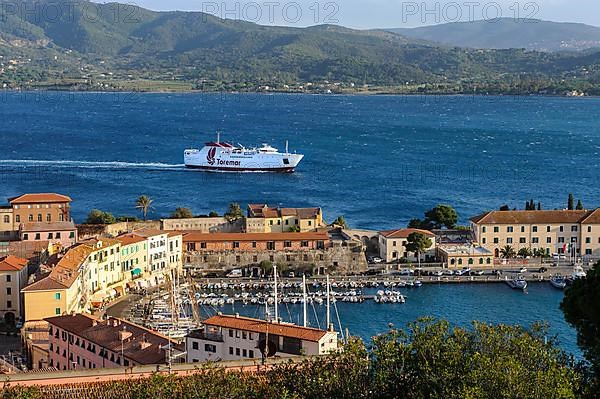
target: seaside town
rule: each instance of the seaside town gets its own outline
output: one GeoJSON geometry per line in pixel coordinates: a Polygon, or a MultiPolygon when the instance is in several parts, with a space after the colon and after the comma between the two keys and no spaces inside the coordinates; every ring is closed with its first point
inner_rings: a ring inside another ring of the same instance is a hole
{"type": "MultiPolygon", "coordinates": [[[[0,207],[0,315],[3,333],[17,344],[2,356],[0,368],[13,381],[41,381],[47,373],[167,365],[171,368],[207,361],[263,361],[333,353],[349,338],[340,321],[335,302],[401,304],[406,300],[403,291],[434,283],[505,283],[512,288],[526,289],[527,281],[545,281],[560,289],[584,274],[600,255],[600,209],[586,210],[570,196],[567,209],[543,210],[528,202],[526,210],[502,209],[471,217],[469,226],[457,226],[457,214],[450,206],[440,205],[425,214],[425,220],[412,220],[409,227],[380,231],[351,229],[341,216],[329,224],[321,208],[286,208],[250,203],[245,210],[233,203],[225,214],[195,217],[185,208],[178,208],[170,218],[148,221],[133,219],[118,222],[106,212],[92,211],[85,224],[75,224],[71,214],[71,197],[55,193],[28,193],[9,199],[7,205],[0,207]],[[303,323],[286,322],[278,313],[279,303],[303,305],[303,323]],[[260,316],[252,318],[223,312],[224,305],[237,305],[266,309],[260,316]],[[307,307],[327,308],[327,319],[317,327],[307,324],[307,307]],[[369,287],[374,295],[362,293],[369,287]]],[[[142,195],[135,204],[146,218],[151,199],[142,195]]]]}

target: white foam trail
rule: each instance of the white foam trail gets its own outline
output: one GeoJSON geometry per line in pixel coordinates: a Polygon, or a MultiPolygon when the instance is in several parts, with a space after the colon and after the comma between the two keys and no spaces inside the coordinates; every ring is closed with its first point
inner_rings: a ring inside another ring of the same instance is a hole
{"type": "Polygon", "coordinates": [[[184,164],[147,163],[138,163],[115,161],[104,162],[96,161],[83,161],[61,160],[0,160],[0,165],[15,166],[49,166],[69,168],[89,168],[93,169],[106,168],[137,168],[146,169],[150,168],[157,169],[172,169],[181,168],[185,166],[184,164]]]}

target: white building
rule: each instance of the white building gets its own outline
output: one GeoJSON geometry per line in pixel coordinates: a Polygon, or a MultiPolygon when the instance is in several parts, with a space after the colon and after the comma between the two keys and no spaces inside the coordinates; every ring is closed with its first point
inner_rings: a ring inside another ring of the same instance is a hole
{"type": "Polygon", "coordinates": [[[431,243],[430,247],[420,254],[421,260],[424,260],[428,257],[434,257],[436,243],[435,236],[432,232],[424,230],[409,228],[384,231],[379,232],[379,249],[380,257],[387,263],[398,262],[402,259],[413,261],[417,261],[416,254],[411,252],[407,251],[406,246],[408,241],[408,237],[413,233],[419,233],[430,239],[431,243]]]}
{"type": "Polygon", "coordinates": [[[292,324],[279,322],[269,322],[264,320],[235,316],[219,314],[204,321],[204,329],[192,332],[186,338],[187,362],[224,361],[247,359],[262,359],[262,350],[268,341],[269,357],[285,357],[322,355],[338,350],[337,332],[297,326],[292,324]]]}
{"type": "MultiPolygon", "coordinates": [[[[143,237],[147,239],[148,257],[148,268],[153,280],[153,285],[162,283],[164,280],[165,272],[168,272],[169,260],[169,232],[165,231],[150,229],[141,229],[133,232],[133,234],[143,237]]],[[[179,247],[179,252],[181,255],[181,244],[179,247]]]]}

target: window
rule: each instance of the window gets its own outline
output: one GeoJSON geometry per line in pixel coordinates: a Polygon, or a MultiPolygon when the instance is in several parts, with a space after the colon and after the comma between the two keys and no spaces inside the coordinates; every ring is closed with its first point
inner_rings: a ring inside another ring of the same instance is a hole
{"type": "Polygon", "coordinates": [[[498,244],[499,242],[499,238],[495,237],[493,241],[494,241],[494,244],[498,244]]]}
{"type": "Polygon", "coordinates": [[[243,340],[247,339],[247,332],[243,331],[242,334],[242,339],[245,339],[243,340]]]}
{"type": "Polygon", "coordinates": [[[284,247],[286,248],[290,248],[292,246],[292,242],[290,241],[284,241],[284,247]]]}
{"type": "Polygon", "coordinates": [[[236,241],[234,241],[233,244],[233,248],[236,249],[240,247],[240,243],[236,241]]]}
{"type": "Polygon", "coordinates": [[[523,234],[525,231],[525,226],[521,226],[520,230],[523,234]]]}
{"type": "Polygon", "coordinates": [[[586,249],[585,254],[588,255],[592,255],[592,250],[590,249],[586,249]]]}
{"type": "Polygon", "coordinates": [[[240,356],[240,348],[236,348],[236,356],[240,356]]]}
{"type": "Polygon", "coordinates": [[[48,213],[46,216],[46,220],[47,222],[51,222],[51,214],[48,213]]]}
{"type": "Polygon", "coordinates": [[[510,233],[512,233],[514,230],[513,226],[508,226],[507,228],[507,232],[510,233]]]}
{"type": "Polygon", "coordinates": [[[15,221],[18,223],[20,223],[21,219],[20,221],[20,215],[16,215],[15,217],[15,221]]]}
{"type": "Polygon", "coordinates": [[[61,233],[59,232],[57,232],[55,236],[56,239],[60,239],[61,237],[61,233]]]}
{"type": "Polygon", "coordinates": [[[229,337],[233,337],[234,335],[233,334],[233,330],[231,329],[229,329],[229,337]]]}
{"type": "Polygon", "coordinates": [[[243,349],[242,354],[243,357],[247,357],[247,349],[243,349]]]}
{"type": "Polygon", "coordinates": [[[499,231],[499,227],[497,226],[495,226],[493,230],[495,232],[493,233],[498,233],[499,231]]]}
{"type": "Polygon", "coordinates": [[[10,217],[7,215],[5,215],[4,218],[4,223],[10,223],[10,217]]]}
{"type": "Polygon", "coordinates": [[[587,232],[590,233],[592,232],[592,227],[590,226],[587,227],[587,232]]]}
{"type": "Polygon", "coordinates": [[[550,244],[552,241],[551,237],[547,237],[546,243],[550,244]]]}
{"type": "Polygon", "coordinates": [[[510,237],[508,237],[506,242],[508,243],[506,244],[511,244],[513,243],[513,239],[510,237]]]}
{"type": "Polygon", "coordinates": [[[564,237],[558,237],[558,243],[563,243],[565,242],[564,237]]]}
{"type": "Polygon", "coordinates": [[[73,239],[71,238],[75,238],[75,232],[71,232],[70,231],[69,238],[73,239]]]}
{"type": "Polygon", "coordinates": [[[486,244],[486,238],[482,238],[482,243],[485,244],[486,244]]]}
{"type": "Polygon", "coordinates": [[[571,237],[571,242],[576,243],[577,241],[577,237],[571,237]]]}
{"type": "Polygon", "coordinates": [[[233,347],[229,347],[229,354],[231,355],[235,354],[234,353],[233,347]]]}
{"type": "Polygon", "coordinates": [[[254,241],[252,243],[252,248],[257,248],[257,243],[258,242],[254,241]]]}
{"type": "Polygon", "coordinates": [[[526,238],[524,237],[520,237],[519,243],[520,242],[521,244],[525,244],[526,242],[526,238]]]}
{"type": "Polygon", "coordinates": [[[484,227],[483,225],[482,229],[482,233],[486,233],[487,230],[485,225],[484,227]]]}
{"type": "Polygon", "coordinates": [[[7,308],[10,309],[12,308],[12,301],[8,300],[7,303],[7,308]]]}
{"type": "Polygon", "coordinates": [[[36,233],[35,238],[35,240],[40,240],[41,238],[41,237],[40,233],[36,233]]]}
{"type": "Polygon", "coordinates": [[[6,282],[11,282],[11,277],[13,276],[9,275],[6,275],[6,282]]]}
{"type": "Polygon", "coordinates": [[[551,226],[547,226],[546,231],[549,232],[551,231],[551,226]]]}
{"type": "Polygon", "coordinates": [[[590,244],[591,242],[591,237],[586,237],[585,242],[587,243],[585,244],[590,244]]]}
{"type": "Polygon", "coordinates": [[[309,246],[309,242],[305,240],[303,241],[301,241],[301,247],[307,247],[309,246]]]}
{"type": "Polygon", "coordinates": [[[539,243],[539,238],[537,237],[532,237],[532,243],[536,244],[539,243]]]}
{"type": "Polygon", "coordinates": [[[33,222],[33,216],[31,213],[28,217],[29,222],[33,222]]]}
{"type": "Polygon", "coordinates": [[[564,230],[564,226],[560,226],[559,229],[560,232],[563,232],[564,230]]]}
{"type": "Polygon", "coordinates": [[[37,216],[37,220],[38,222],[42,222],[42,214],[38,214],[37,216]]]}
{"type": "Polygon", "coordinates": [[[53,239],[53,233],[51,232],[49,233],[48,234],[48,239],[53,239]]]}
{"type": "Polygon", "coordinates": [[[11,295],[12,293],[12,288],[10,287],[6,287],[6,293],[7,295],[11,295]]]}
{"type": "Polygon", "coordinates": [[[198,350],[199,346],[198,347],[198,343],[197,341],[193,341],[192,344],[192,349],[194,350],[198,350]]]}
{"type": "Polygon", "coordinates": [[[537,226],[533,226],[532,228],[532,232],[536,233],[538,232],[538,228],[537,226]]]}
{"type": "Polygon", "coordinates": [[[205,352],[216,353],[216,345],[210,344],[205,344],[205,352]]]}
{"type": "Polygon", "coordinates": [[[578,227],[577,225],[573,225],[572,227],[571,225],[571,230],[572,232],[576,232],[578,231],[578,227]]]}
{"type": "Polygon", "coordinates": [[[55,315],[60,315],[61,313],[61,309],[59,308],[55,308],[55,315]]]}
{"type": "Polygon", "coordinates": [[[249,356],[250,358],[254,358],[254,352],[253,350],[249,350],[249,356]]]}
{"type": "Polygon", "coordinates": [[[275,243],[274,241],[271,241],[267,242],[267,250],[275,250],[275,243]]]}

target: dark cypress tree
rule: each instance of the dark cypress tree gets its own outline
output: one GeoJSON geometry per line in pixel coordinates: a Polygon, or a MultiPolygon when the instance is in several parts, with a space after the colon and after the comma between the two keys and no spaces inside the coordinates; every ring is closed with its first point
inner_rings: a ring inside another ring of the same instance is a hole
{"type": "Polygon", "coordinates": [[[542,210],[542,206],[541,202],[542,201],[538,202],[537,209],[538,210],[542,210]]]}
{"type": "Polygon", "coordinates": [[[576,208],[578,210],[584,210],[584,207],[581,200],[579,199],[577,203],[576,208]]]}
{"type": "Polygon", "coordinates": [[[575,205],[574,201],[574,197],[572,193],[570,193],[568,199],[568,210],[574,210],[575,205]]]}

